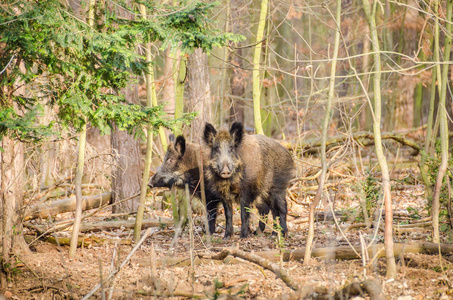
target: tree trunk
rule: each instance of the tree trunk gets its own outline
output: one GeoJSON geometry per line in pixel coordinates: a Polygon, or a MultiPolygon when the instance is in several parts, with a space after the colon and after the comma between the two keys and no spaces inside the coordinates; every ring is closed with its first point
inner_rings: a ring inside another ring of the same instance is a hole
{"type": "MultiPolygon", "coordinates": [[[[245,121],[244,116],[244,103],[243,99],[245,92],[245,86],[246,80],[245,75],[245,71],[243,68],[243,55],[242,48],[238,47],[234,52],[230,52],[230,59],[231,63],[230,68],[231,72],[230,77],[230,90],[231,94],[230,101],[229,121],[232,122],[236,121],[240,122],[244,124],[245,121]]],[[[238,0],[232,0],[230,4],[231,6],[231,28],[232,32],[237,33],[239,32],[241,25],[239,21],[241,17],[239,7],[240,9],[241,2],[238,0]]]]}
{"type": "Polygon", "coordinates": [[[14,267],[14,262],[10,260],[12,253],[16,254],[23,251],[28,251],[28,247],[25,242],[22,232],[22,223],[20,217],[23,212],[23,200],[24,182],[23,178],[24,164],[24,152],[22,143],[17,142],[6,136],[2,137],[1,146],[4,151],[0,151],[0,193],[2,214],[1,231],[2,238],[1,239],[2,245],[1,249],[2,263],[2,267],[1,282],[2,288],[6,288],[7,283],[6,276],[14,267]]]}
{"type": "MultiPolygon", "coordinates": [[[[187,58],[183,55],[179,53],[177,56],[177,60],[174,66],[174,71],[175,93],[175,105],[174,118],[177,119],[181,118],[183,116],[184,108],[184,88],[186,79],[187,71],[187,58]]],[[[182,134],[182,124],[176,124],[175,135],[182,134]]]]}
{"type": "MultiPolygon", "coordinates": [[[[83,203],[82,196],[82,180],[84,169],[85,158],[86,140],[87,130],[86,117],[85,122],[82,128],[79,136],[78,155],[77,167],[75,183],[76,204],[74,222],[72,230],[71,240],[69,252],[69,257],[74,258],[76,254],[77,246],[78,242],[79,230],[80,225],[82,216],[82,207],[83,203]]],[[[94,23],[94,12],[96,0],[90,0],[88,10],[88,22],[90,27],[93,27],[94,23]]]]}
{"type": "Polygon", "coordinates": [[[322,195],[327,174],[326,144],[327,140],[327,133],[331,117],[331,108],[334,96],[335,96],[335,82],[336,66],[340,41],[341,8],[341,0],[336,0],[336,15],[335,20],[336,26],[335,41],[332,58],[329,85],[329,93],[322,125],[321,158],[322,169],[318,189],[315,198],[310,206],[309,215],[309,229],[307,237],[306,249],[305,253],[304,264],[309,264],[311,259],[312,245],[314,237],[314,212],[320,200],[322,195]]]}
{"type": "MultiPolygon", "coordinates": [[[[189,56],[188,65],[189,97],[190,101],[189,112],[198,112],[198,116],[192,121],[190,133],[191,140],[197,143],[201,144],[201,136],[206,122],[212,122],[211,109],[211,98],[209,74],[207,55],[203,53],[202,49],[198,48],[189,56]]],[[[204,186],[204,177],[200,176],[200,186],[201,196],[204,207],[206,207],[206,200],[204,186]]],[[[208,245],[210,245],[210,236],[207,217],[204,217],[205,227],[208,245]]],[[[200,174],[203,174],[203,167],[202,158],[199,161],[199,168],[200,174]]]]}
{"type": "MultiPolygon", "coordinates": [[[[366,88],[366,93],[369,89],[369,80],[370,76],[369,73],[370,57],[369,52],[370,54],[370,48],[371,44],[368,36],[365,36],[363,40],[363,52],[364,54],[362,62],[362,68],[363,76],[362,80],[365,88],[366,88]]],[[[360,130],[367,131],[371,129],[372,125],[372,114],[370,105],[366,104],[365,105],[360,116],[360,130]]],[[[370,30],[366,30],[367,33],[370,30]]]]}
{"type": "Polygon", "coordinates": [[[363,0],[363,7],[370,27],[371,39],[373,46],[375,68],[375,72],[373,78],[374,104],[374,114],[375,118],[373,124],[373,131],[374,131],[376,155],[382,172],[382,180],[384,196],[385,214],[385,227],[384,231],[385,249],[387,265],[387,271],[386,276],[392,278],[396,277],[396,265],[393,250],[393,235],[392,231],[393,215],[391,197],[390,177],[387,162],[383,150],[381,138],[381,133],[380,129],[381,125],[381,77],[381,72],[380,51],[376,23],[376,15],[377,1],[374,2],[372,9],[369,0],[363,0]]]}
{"type": "MultiPolygon", "coordinates": [[[[452,40],[450,35],[452,27],[451,25],[453,0],[448,0],[447,4],[446,29],[444,55],[444,62],[447,62],[443,66],[442,73],[440,78],[440,94],[438,110],[440,129],[441,151],[441,162],[439,167],[434,190],[432,207],[433,225],[433,243],[440,243],[439,228],[440,195],[444,177],[448,166],[448,145],[449,141],[448,134],[448,124],[446,108],[446,102],[447,88],[449,64],[448,63],[450,57],[450,53],[452,40]]],[[[435,12],[437,13],[439,2],[436,0],[435,7],[435,12]]],[[[436,34],[436,39],[438,39],[438,34],[436,34]]]]}
{"type": "Polygon", "coordinates": [[[233,67],[232,72],[230,79],[231,94],[232,96],[230,100],[230,121],[238,121],[244,124],[244,102],[242,99],[245,93],[245,84],[244,71],[242,68],[242,49],[240,48],[236,50],[236,55],[232,59],[232,63],[233,67]]]}
{"type": "Polygon", "coordinates": [[[189,90],[189,97],[190,101],[189,106],[189,112],[198,112],[197,117],[192,121],[191,130],[191,140],[197,143],[201,141],[201,137],[205,123],[206,122],[212,122],[211,107],[212,102],[211,98],[209,74],[207,55],[203,52],[201,48],[197,48],[193,53],[189,55],[188,68],[189,90]]]}
{"type": "MultiPolygon", "coordinates": [[[[111,142],[113,153],[115,160],[115,165],[112,172],[112,204],[122,199],[127,198],[135,194],[140,190],[141,174],[142,167],[141,164],[141,155],[139,142],[130,134],[125,131],[119,131],[115,125],[111,135],[111,142]]],[[[137,209],[139,201],[138,197],[126,202],[113,206],[113,213],[128,212],[135,212],[137,209]]],[[[137,86],[135,85],[125,90],[126,99],[131,103],[138,103],[137,86]]]]}
{"type": "Polygon", "coordinates": [[[261,112],[261,78],[260,74],[261,60],[262,42],[264,35],[264,30],[266,22],[268,6],[268,0],[262,0],[261,4],[261,8],[258,26],[256,38],[256,43],[254,51],[253,62],[252,80],[253,82],[253,105],[254,123],[255,129],[257,134],[264,134],[262,125],[261,112]]]}
{"type": "Polygon", "coordinates": [[[422,115],[423,93],[423,87],[422,83],[417,83],[415,87],[413,102],[414,102],[413,107],[414,107],[413,112],[413,128],[418,128],[420,125],[421,127],[422,115]]]}
{"type": "MultiPolygon", "coordinates": [[[[174,52],[168,46],[165,52],[164,77],[162,84],[163,85],[162,90],[162,100],[165,104],[164,111],[170,115],[174,115],[175,109],[175,78],[174,74],[175,72],[176,56],[174,52]]],[[[150,54],[151,49],[146,49],[147,60],[151,61],[151,52],[150,54]]]]}
{"type": "MultiPolygon", "coordinates": [[[[153,147],[153,128],[148,124],[147,137],[147,143],[143,174],[142,176],[139,203],[137,210],[136,220],[134,230],[134,242],[137,243],[140,239],[140,235],[142,227],[148,181],[149,181],[149,173],[151,164],[153,147]]],[[[147,98],[146,104],[149,108],[153,107],[153,96],[156,97],[156,94],[152,92],[155,91],[154,73],[153,66],[149,64],[148,71],[145,75],[146,90],[146,94],[147,98]]],[[[151,64],[151,44],[149,43],[145,45],[146,51],[146,62],[151,64]]],[[[143,18],[146,19],[146,7],[142,4],[140,4],[140,10],[143,18]]],[[[173,107],[174,105],[174,91],[172,95],[168,95],[168,97],[173,99],[173,107]]],[[[171,83],[171,87],[173,90],[174,85],[171,83]]]]}

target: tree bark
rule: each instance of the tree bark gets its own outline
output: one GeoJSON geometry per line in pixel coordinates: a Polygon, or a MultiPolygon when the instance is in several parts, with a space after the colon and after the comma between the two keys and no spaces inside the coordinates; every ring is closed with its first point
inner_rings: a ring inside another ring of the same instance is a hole
{"type": "MultiPolygon", "coordinates": [[[[133,136],[125,131],[119,131],[115,125],[111,135],[111,142],[113,153],[115,160],[115,165],[112,172],[112,204],[122,199],[127,198],[135,194],[140,190],[141,174],[142,167],[141,164],[141,155],[139,142],[135,140],[133,136]]],[[[137,210],[139,198],[137,197],[129,201],[113,207],[113,213],[126,212],[133,212],[137,210]]],[[[137,86],[132,86],[125,90],[127,102],[136,103],[138,102],[137,91],[137,86]]]]}
{"type": "MultiPolygon", "coordinates": [[[[439,228],[440,195],[442,189],[443,181],[448,165],[448,161],[449,151],[448,146],[449,142],[448,133],[448,124],[446,108],[446,102],[447,88],[449,64],[448,63],[450,57],[451,45],[452,41],[451,36],[452,27],[451,25],[453,0],[448,0],[447,4],[446,29],[444,55],[444,62],[447,62],[443,66],[442,73],[440,78],[440,94],[438,110],[440,129],[441,153],[441,162],[439,167],[434,190],[432,207],[433,225],[433,243],[440,243],[439,228]]],[[[436,5],[435,12],[437,14],[439,2],[437,0],[434,5],[436,5]]],[[[436,37],[438,40],[438,35],[436,37]]]]}
{"type": "MultiPolygon", "coordinates": [[[[175,93],[175,104],[174,119],[178,119],[183,117],[184,107],[184,88],[186,79],[187,71],[187,59],[185,55],[179,53],[177,56],[177,60],[174,66],[174,71],[175,93]]],[[[177,124],[175,130],[175,135],[179,135],[182,134],[182,124],[177,124]]]]}
{"type": "Polygon", "coordinates": [[[373,46],[375,68],[375,72],[373,78],[374,104],[374,114],[373,127],[375,142],[375,147],[376,155],[378,159],[382,174],[382,180],[384,197],[385,213],[385,227],[384,231],[385,249],[387,264],[387,271],[386,276],[390,278],[396,277],[396,265],[393,250],[393,234],[392,229],[393,217],[391,193],[390,180],[389,172],[386,158],[383,151],[381,136],[381,83],[381,67],[379,41],[377,33],[376,20],[376,15],[377,1],[374,2],[372,9],[369,0],[363,0],[363,7],[370,27],[371,39],[373,46]]]}
{"type": "Polygon", "coordinates": [[[193,53],[189,55],[188,66],[189,92],[189,97],[190,101],[189,106],[189,112],[198,112],[197,117],[192,121],[191,128],[191,140],[197,143],[201,141],[201,137],[205,123],[206,122],[212,122],[211,107],[212,102],[211,97],[208,62],[207,55],[203,52],[201,48],[197,48],[193,53]]]}
{"type": "MultiPolygon", "coordinates": [[[[246,84],[245,71],[243,68],[243,55],[242,48],[238,47],[234,52],[230,52],[231,59],[231,64],[230,68],[231,72],[230,79],[230,88],[231,92],[230,103],[229,120],[231,123],[235,121],[243,123],[245,122],[244,115],[244,109],[245,105],[243,99],[245,92],[245,82],[246,84]]],[[[241,25],[240,20],[241,20],[240,9],[241,2],[238,0],[231,0],[231,31],[238,34],[241,25]]]]}
{"type": "MultiPolygon", "coordinates": [[[[142,227],[148,181],[149,181],[149,174],[151,165],[153,146],[153,134],[151,125],[147,125],[147,143],[144,167],[141,183],[139,203],[137,210],[136,220],[134,230],[134,242],[137,243],[140,239],[140,235],[142,227]]],[[[146,92],[147,98],[146,105],[151,108],[153,105],[153,97],[155,94],[153,96],[153,90],[155,91],[155,87],[153,67],[152,65],[149,65],[148,71],[145,75],[146,87],[146,92]]],[[[146,62],[151,64],[151,44],[149,43],[145,45],[146,51],[146,62]]],[[[140,4],[140,10],[143,18],[146,19],[146,7],[142,4],[140,4]]],[[[171,98],[174,99],[174,92],[171,98]]],[[[171,85],[172,90],[174,85],[171,85]]],[[[169,80],[167,83],[171,81],[169,80]]]]}
{"type": "Polygon", "coordinates": [[[266,24],[268,5],[268,0],[261,0],[261,8],[258,26],[256,38],[256,44],[254,48],[253,65],[252,77],[253,87],[253,105],[254,123],[255,129],[257,134],[264,134],[262,125],[261,112],[261,77],[260,73],[261,63],[261,54],[263,42],[262,42],[264,35],[264,29],[266,24]]]}
{"type": "Polygon", "coordinates": [[[242,68],[242,49],[240,48],[236,50],[236,55],[233,56],[232,61],[233,68],[232,69],[232,73],[230,79],[231,96],[230,101],[230,118],[231,122],[236,121],[240,122],[244,124],[245,119],[244,116],[244,103],[243,99],[245,92],[245,84],[244,71],[242,68]]]}
{"type": "MultiPolygon", "coordinates": [[[[85,122],[82,128],[79,136],[78,155],[77,167],[75,183],[76,204],[75,209],[75,219],[72,232],[71,238],[71,242],[69,252],[69,257],[74,258],[76,254],[79,233],[79,229],[81,221],[82,215],[82,179],[84,170],[85,158],[86,143],[87,127],[87,121],[85,116],[85,122]]],[[[88,22],[90,27],[93,27],[94,23],[94,12],[96,0],[90,0],[88,10],[88,22]]]]}
{"type": "Polygon", "coordinates": [[[15,141],[7,136],[2,136],[1,145],[4,151],[0,151],[0,193],[2,214],[1,231],[2,237],[1,239],[2,245],[1,249],[2,261],[1,271],[2,269],[1,283],[2,287],[6,288],[7,283],[5,274],[9,273],[12,263],[10,260],[11,254],[29,250],[22,235],[22,223],[20,219],[22,208],[24,184],[23,176],[24,164],[24,157],[23,144],[15,141]]]}

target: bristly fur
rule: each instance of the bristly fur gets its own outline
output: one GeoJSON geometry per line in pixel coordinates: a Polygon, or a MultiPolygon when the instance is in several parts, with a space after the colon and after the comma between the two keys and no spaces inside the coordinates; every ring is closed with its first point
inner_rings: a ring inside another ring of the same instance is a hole
{"type": "Polygon", "coordinates": [[[175,144],[175,148],[179,153],[181,157],[184,156],[186,144],[185,139],[183,136],[178,136],[176,139],[175,144]]]}
{"type": "Polygon", "coordinates": [[[213,140],[214,138],[217,133],[217,131],[212,124],[206,122],[203,134],[203,139],[205,143],[209,146],[212,146],[213,140]]]}
{"type": "MultiPolygon", "coordinates": [[[[259,214],[264,218],[271,210],[275,221],[279,217],[283,235],[287,233],[286,217],[287,213],[286,190],[290,180],[295,177],[295,167],[290,153],[276,141],[263,135],[247,135],[244,131],[241,123],[234,122],[229,131],[221,130],[212,136],[215,131],[210,124],[205,127],[205,135],[206,143],[211,149],[211,157],[205,174],[213,188],[228,201],[240,199],[241,211],[241,237],[245,238],[250,234],[249,223],[250,213],[248,209],[253,205],[257,207],[259,214]],[[230,178],[223,178],[227,174],[231,174],[230,178]]],[[[265,224],[260,221],[259,230],[264,230],[265,224]]]]}
{"type": "Polygon", "coordinates": [[[234,171],[231,177],[226,179],[219,176],[215,168],[216,160],[210,160],[207,167],[205,171],[205,175],[207,180],[210,184],[212,191],[217,193],[221,196],[227,201],[232,202],[239,202],[240,188],[240,184],[243,178],[243,168],[242,163],[239,158],[235,162],[235,166],[234,171]]]}
{"type": "MultiPolygon", "coordinates": [[[[184,188],[185,184],[189,184],[190,194],[196,193],[199,198],[201,196],[200,185],[200,178],[199,163],[201,158],[205,165],[209,159],[209,148],[206,146],[201,146],[186,142],[183,136],[178,136],[175,141],[174,135],[170,140],[163,164],[157,170],[155,174],[151,179],[149,183],[149,187],[169,187],[176,186],[180,188],[184,188]]],[[[214,234],[218,207],[221,201],[224,207],[226,221],[225,234],[225,240],[233,235],[232,214],[232,209],[231,204],[227,202],[209,185],[209,181],[205,178],[205,186],[206,206],[210,233],[214,234]]]]}
{"type": "Polygon", "coordinates": [[[241,143],[243,139],[244,131],[242,123],[238,122],[234,122],[231,127],[230,129],[230,133],[234,140],[234,146],[236,147],[240,146],[241,143]]]}

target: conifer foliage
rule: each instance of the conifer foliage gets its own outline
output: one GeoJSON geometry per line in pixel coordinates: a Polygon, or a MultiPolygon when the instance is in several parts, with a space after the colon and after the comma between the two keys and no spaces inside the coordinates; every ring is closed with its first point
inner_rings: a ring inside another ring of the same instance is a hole
{"type": "Polygon", "coordinates": [[[144,58],[136,48],[140,43],[161,41],[164,48],[168,44],[177,45],[187,52],[194,48],[201,48],[207,52],[215,46],[221,46],[232,40],[239,40],[240,37],[226,33],[220,34],[212,29],[206,16],[213,4],[194,3],[183,5],[183,9],[167,6],[158,7],[147,4],[149,13],[157,15],[147,19],[119,17],[116,12],[120,6],[132,16],[137,15],[133,5],[126,6],[122,2],[109,7],[97,6],[95,26],[91,29],[88,24],[75,15],[65,1],[53,0],[11,2],[0,7],[0,83],[3,87],[0,93],[0,139],[5,135],[22,140],[38,140],[55,131],[52,127],[58,122],[64,128],[70,126],[78,130],[84,125],[85,120],[105,133],[109,132],[114,123],[121,130],[140,133],[144,123],[150,123],[154,129],[160,126],[170,127],[173,123],[164,117],[161,107],[146,108],[139,105],[127,104],[120,90],[132,81],[132,75],[141,75],[147,70],[144,58]],[[36,118],[43,110],[44,104],[54,108],[57,113],[56,121],[38,125],[36,118]],[[17,92],[17,86],[25,87],[25,92],[17,92]]]}

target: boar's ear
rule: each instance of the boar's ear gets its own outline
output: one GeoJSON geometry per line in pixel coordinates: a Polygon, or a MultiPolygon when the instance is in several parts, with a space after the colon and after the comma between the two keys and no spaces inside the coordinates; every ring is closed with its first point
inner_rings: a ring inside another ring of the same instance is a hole
{"type": "Polygon", "coordinates": [[[169,136],[169,140],[171,143],[175,142],[175,138],[174,134],[170,134],[169,136]]]}
{"type": "Polygon", "coordinates": [[[217,132],[213,125],[209,123],[206,123],[205,125],[203,137],[204,142],[209,146],[211,146],[213,145],[213,141],[217,133],[217,132]]]}
{"type": "Polygon", "coordinates": [[[184,137],[183,136],[179,136],[176,138],[175,145],[175,149],[178,153],[181,158],[184,155],[186,147],[186,142],[184,137]]]}
{"type": "Polygon", "coordinates": [[[244,135],[244,130],[243,126],[241,122],[234,122],[231,127],[230,130],[230,134],[233,138],[234,142],[234,146],[237,147],[240,145],[243,139],[244,135]]]}

